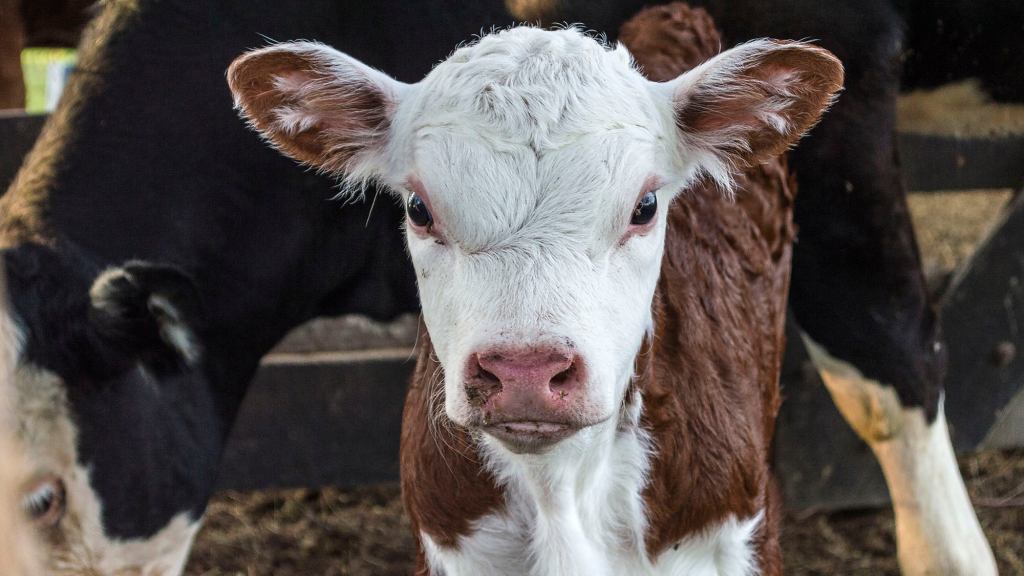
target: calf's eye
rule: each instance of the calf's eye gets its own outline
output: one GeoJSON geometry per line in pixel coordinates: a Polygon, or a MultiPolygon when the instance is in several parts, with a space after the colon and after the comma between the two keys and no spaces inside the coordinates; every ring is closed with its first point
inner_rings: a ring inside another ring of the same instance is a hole
{"type": "Polygon", "coordinates": [[[425,228],[429,231],[433,223],[433,219],[424,201],[414,193],[409,196],[406,207],[409,220],[417,227],[425,228]]]}
{"type": "Polygon", "coordinates": [[[644,225],[650,222],[657,212],[657,197],[654,191],[649,191],[643,195],[633,210],[631,221],[631,225],[644,225]]]}

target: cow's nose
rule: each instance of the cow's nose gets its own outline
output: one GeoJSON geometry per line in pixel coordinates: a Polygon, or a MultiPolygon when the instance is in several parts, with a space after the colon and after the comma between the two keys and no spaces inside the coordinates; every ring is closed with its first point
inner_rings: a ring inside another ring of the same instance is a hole
{"type": "Polygon", "coordinates": [[[554,387],[564,383],[573,364],[574,356],[569,350],[547,349],[511,350],[494,351],[476,355],[480,369],[503,384],[517,384],[531,388],[554,387]]]}
{"type": "Polygon", "coordinates": [[[499,396],[515,405],[524,402],[543,406],[553,400],[564,399],[578,387],[581,381],[581,363],[572,348],[545,346],[543,347],[505,348],[491,349],[472,354],[467,368],[466,389],[473,404],[482,405],[499,396]]]}

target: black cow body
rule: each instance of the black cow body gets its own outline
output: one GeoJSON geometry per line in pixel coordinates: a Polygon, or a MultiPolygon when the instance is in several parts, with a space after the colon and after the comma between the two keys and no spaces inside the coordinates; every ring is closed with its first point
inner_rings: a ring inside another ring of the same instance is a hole
{"type": "MultiPolygon", "coordinates": [[[[275,40],[306,38],[324,41],[404,81],[415,80],[472,34],[515,21],[500,1],[454,3],[314,0],[271,2],[169,0],[107,3],[83,43],[79,65],[61,105],[9,192],[0,202],[0,246],[32,240],[56,245],[89,272],[133,258],[175,264],[194,278],[206,310],[202,363],[198,368],[156,379],[130,370],[87,385],[70,373],[64,375],[72,415],[79,428],[79,461],[92,469],[92,484],[102,504],[105,534],[118,539],[148,539],[182,511],[198,518],[212,490],[221,449],[259,359],[291,328],[315,316],[357,313],[383,319],[417,309],[413,270],[402,254],[401,209],[388,200],[339,204],[331,181],[303,169],[266,146],[236,116],[223,74],[230,61],[246,49],[275,40]]],[[[848,79],[845,95],[793,155],[801,190],[796,212],[799,229],[791,302],[802,327],[813,339],[872,378],[893,385],[905,405],[936,413],[942,361],[934,312],[928,303],[896,162],[893,133],[903,25],[893,6],[881,0],[857,2],[710,0],[703,2],[732,44],[756,37],[815,38],[844,61],[848,79]]],[[[646,4],[638,0],[565,1],[545,16],[552,21],[582,22],[613,37],[620,23],[646,4]]]]}
{"type": "Polygon", "coordinates": [[[922,0],[901,0],[896,4],[907,23],[907,42],[909,49],[905,57],[903,88],[927,88],[966,78],[977,78],[997,101],[1024,101],[1024,61],[1020,58],[1024,28],[1024,3],[995,0],[964,0],[944,1],[922,0]]]}

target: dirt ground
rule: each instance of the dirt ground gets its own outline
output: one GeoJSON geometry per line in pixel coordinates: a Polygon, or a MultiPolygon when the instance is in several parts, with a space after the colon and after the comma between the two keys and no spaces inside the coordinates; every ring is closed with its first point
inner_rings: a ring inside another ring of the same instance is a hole
{"type": "MultiPolygon", "coordinates": [[[[220,494],[211,504],[205,526],[200,533],[187,572],[188,576],[270,576],[349,575],[356,576],[408,574],[414,545],[400,503],[398,486],[390,484],[349,489],[287,490],[220,494]]],[[[786,574],[797,576],[826,575],[885,576],[898,574],[892,515],[888,510],[866,510],[835,513],[787,513],[783,533],[786,574]]],[[[985,452],[962,459],[960,464],[985,531],[992,543],[1003,575],[1024,574],[1024,450],[985,452]]]]}
{"type": "MultiPolygon", "coordinates": [[[[885,576],[899,574],[896,560],[893,518],[890,510],[862,510],[833,513],[788,513],[785,519],[783,538],[784,557],[787,575],[811,576],[816,575],[885,576]]],[[[984,531],[994,549],[1001,575],[1024,575],[1024,458],[1024,449],[1010,451],[987,451],[959,459],[961,470],[984,531]]]]}

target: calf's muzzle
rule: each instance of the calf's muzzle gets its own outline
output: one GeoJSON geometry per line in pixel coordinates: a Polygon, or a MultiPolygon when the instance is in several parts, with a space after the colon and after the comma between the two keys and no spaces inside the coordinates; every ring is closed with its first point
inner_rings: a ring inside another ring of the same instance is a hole
{"type": "Polygon", "coordinates": [[[575,433],[579,428],[578,408],[582,400],[586,374],[581,357],[569,346],[543,345],[539,346],[490,348],[471,354],[465,372],[465,390],[470,404],[477,413],[475,423],[515,452],[534,452],[551,445],[575,433]]]}

